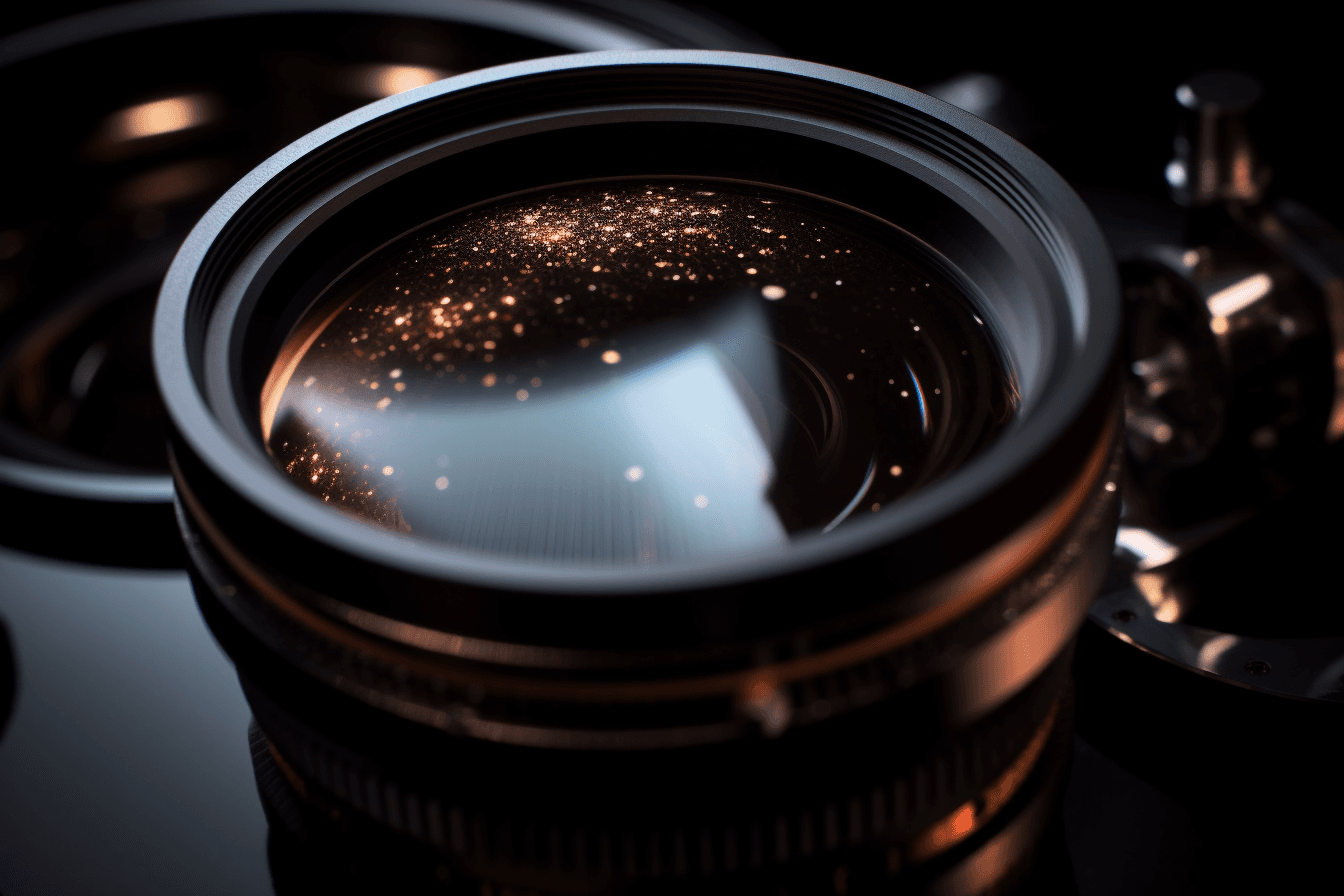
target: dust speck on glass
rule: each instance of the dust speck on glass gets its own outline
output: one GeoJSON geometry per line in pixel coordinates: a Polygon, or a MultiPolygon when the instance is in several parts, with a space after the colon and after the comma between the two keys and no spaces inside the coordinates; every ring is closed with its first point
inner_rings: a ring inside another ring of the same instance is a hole
{"type": "Polygon", "coordinates": [[[1012,380],[966,296],[903,231],[848,208],[801,194],[736,182],[626,181],[542,190],[455,213],[385,247],[331,288],[288,337],[262,394],[262,429],[272,458],[296,485],[331,506],[401,533],[493,555],[549,562],[616,565],[687,561],[784,546],[792,537],[891,509],[903,496],[952,470],[991,441],[1014,411],[1012,380]]]}

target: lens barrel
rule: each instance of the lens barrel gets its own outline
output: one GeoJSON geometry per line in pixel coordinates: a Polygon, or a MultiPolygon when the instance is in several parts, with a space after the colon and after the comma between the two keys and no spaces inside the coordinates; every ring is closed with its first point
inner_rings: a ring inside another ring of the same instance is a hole
{"type": "MultiPolygon", "coordinates": [[[[166,278],[155,322],[155,369],[174,427],[172,450],[178,517],[207,612],[271,672],[245,679],[266,743],[258,775],[286,783],[267,798],[279,808],[288,792],[314,794],[437,851],[451,874],[552,890],[600,878],[615,889],[676,876],[740,875],[817,861],[827,874],[950,875],[1052,792],[1059,767],[1054,746],[1068,726],[1067,655],[1111,553],[1117,509],[1117,285],[1097,226],[1061,179],[1025,149],[962,111],[904,88],[825,67],[754,55],[667,51],[583,56],[510,65],[431,85],[362,109],[306,136],[242,179],[192,231],[166,278]],[[610,565],[507,556],[413,536],[340,513],[294,485],[267,452],[262,413],[267,380],[294,332],[345,275],[392,243],[453,212],[514,195],[596,181],[670,180],[731,182],[819,197],[901,232],[960,290],[989,334],[1015,392],[1016,412],[992,441],[956,468],[876,511],[828,531],[806,528],[761,548],[657,564],[610,565]],[[273,696],[283,675],[336,703],[330,713],[298,709],[321,701],[273,696]],[[359,797],[385,785],[415,803],[359,797]],[[540,850],[551,829],[564,846],[540,850]],[[402,759],[408,778],[386,784],[402,759]]],[[[1007,879],[995,871],[967,892],[1007,879]]]]}

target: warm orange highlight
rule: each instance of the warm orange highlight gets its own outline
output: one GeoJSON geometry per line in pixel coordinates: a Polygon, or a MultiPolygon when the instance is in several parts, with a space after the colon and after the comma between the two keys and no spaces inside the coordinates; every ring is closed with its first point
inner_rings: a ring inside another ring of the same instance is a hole
{"type": "Polygon", "coordinates": [[[266,741],[267,749],[278,769],[300,796],[306,799],[308,795],[306,786],[303,780],[283,757],[268,738],[266,741]]]}
{"type": "Polygon", "coordinates": [[[923,862],[952,847],[983,826],[1013,798],[1034,768],[1054,727],[1060,704],[1056,700],[1025,748],[1013,761],[981,794],[978,800],[965,803],[950,814],[928,828],[913,841],[909,852],[913,862],[923,862]]]}
{"type": "Polygon", "coordinates": [[[975,827],[976,819],[975,805],[968,801],[926,832],[920,839],[921,852],[926,851],[930,854],[941,852],[958,842],[972,832],[975,827]]]}

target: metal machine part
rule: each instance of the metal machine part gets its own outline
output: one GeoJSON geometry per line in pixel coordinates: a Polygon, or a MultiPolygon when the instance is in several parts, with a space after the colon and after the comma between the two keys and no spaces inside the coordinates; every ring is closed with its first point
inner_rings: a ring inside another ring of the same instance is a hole
{"type": "Polygon", "coordinates": [[[1279,544],[1271,528],[1284,525],[1287,514],[1267,512],[1260,518],[1240,518],[1235,525],[1206,532],[1207,540],[1191,537],[1179,547],[1142,528],[1121,526],[1112,575],[1113,584],[1090,609],[1090,619],[1121,640],[1198,673],[1244,688],[1296,699],[1344,703],[1344,638],[1338,606],[1322,586],[1331,570],[1318,552],[1332,549],[1318,542],[1279,544]],[[1267,570],[1243,568],[1248,550],[1252,556],[1272,557],[1267,570]],[[1256,607],[1272,594],[1273,608],[1256,607]],[[1256,597],[1247,601],[1242,595],[1249,589],[1256,597]]]}
{"type": "Polygon", "coordinates": [[[1260,163],[1248,128],[1247,117],[1262,97],[1262,86],[1251,76],[1236,71],[1206,71],[1193,76],[1177,87],[1175,97],[1185,113],[1175,143],[1175,156],[1166,168],[1165,175],[1175,201],[1186,207],[1202,207],[1226,202],[1253,203],[1260,201],[1270,180],[1270,170],[1260,163]]]}
{"type": "Polygon", "coordinates": [[[9,510],[0,526],[5,543],[95,562],[170,567],[180,564],[165,451],[166,423],[149,362],[150,319],[161,278],[187,230],[233,180],[300,135],[365,103],[465,71],[516,60],[570,52],[668,47],[763,49],[760,41],[740,29],[668,4],[477,3],[470,0],[368,2],[188,0],[123,4],[60,20],[0,40],[0,68],[10,129],[25,139],[7,141],[0,156],[12,176],[0,220],[0,497],[9,510]]]}
{"type": "Polygon", "coordinates": [[[1261,91],[1254,81],[1238,73],[1210,72],[1191,79],[1176,90],[1186,120],[1167,174],[1174,200],[1187,208],[1186,238],[1182,244],[1150,245],[1123,261],[1128,319],[1127,445],[1134,464],[1127,499],[1133,524],[1170,532],[1264,503],[1319,464],[1326,446],[1344,433],[1344,237],[1298,202],[1265,194],[1269,171],[1258,164],[1245,121],[1261,91]]]}
{"type": "Polygon", "coordinates": [[[1303,571],[1330,578],[1299,533],[1292,544],[1278,544],[1275,526],[1331,510],[1319,505],[1336,481],[1337,441],[1344,432],[1344,238],[1309,208],[1268,191],[1269,172],[1256,153],[1247,121],[1262,93],[1254,79],[1236,72],[1206,72],[1188,80],[1175,91],[1183,116],[1175,157],[1165,171],[1173,200],[1186,210],[1186,239],[1180,243],[1147,245],[1122,262],[1127,313],[1126,435],[1128,454],[1125,506],[1111,581],[1090,615],[1093,621],[1128,643],[1202,674],[1263,692],[1311,700],[1344,702],[1344,621],[1303,571]]]}

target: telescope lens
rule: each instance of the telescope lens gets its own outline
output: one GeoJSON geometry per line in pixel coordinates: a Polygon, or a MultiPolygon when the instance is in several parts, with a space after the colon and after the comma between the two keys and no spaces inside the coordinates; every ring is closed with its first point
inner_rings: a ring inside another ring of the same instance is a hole
{"type": "Polygon", "coordinates": [[[988,334],[948,265],[896,227],[843,206],[806,195],[739,182],[625,181],[558,188],[507,198],[450,215],[384,246],[335,282],[288,337],[262,393],[262,429],[270,454],[297,485],[333,506],[395,531],[499,556],[567,563],[617,565],[681,561],[781,547],[795,531],[828,530],[876,512],[955,468],[991,440],[1013,413],[1013,385],[988,334]]]}

